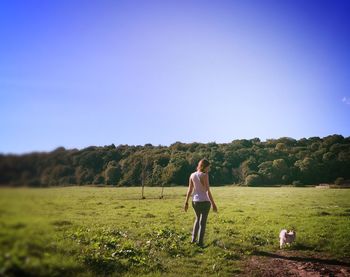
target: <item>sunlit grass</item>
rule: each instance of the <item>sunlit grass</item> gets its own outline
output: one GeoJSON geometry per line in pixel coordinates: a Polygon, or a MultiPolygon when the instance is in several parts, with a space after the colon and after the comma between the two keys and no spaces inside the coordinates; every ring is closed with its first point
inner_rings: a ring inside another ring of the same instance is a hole
{"type": "Polygon", "coordinates": [[[161,188],[145,188],[146,199],[140,200],[141,189],[135,188],[69,187],[65,188],[35,189],[0,189],[0,265],[2,273],[17,275],[23,274],[60,276],[65,275],[86,275],[91,276],[108,274],[123,275],[170,275],[199,276],[205,274],[218,274],[222,276],[231,276],[239,272],[242,260],[258,250],[274,251],[278,249],[278,233],[283,228],[296,228],[297,240],[292,249],[311,252],[316,251],[326,253],[336,258],[350,258],[350,244],[348,238],[350,231],[350,190],[340,190],[305,188],[253,188],[227,187],[211,188],[219,209],[219,214],[210,213],[205,242],[208,247],[201,249],[189,243],[193,220],[194,212],[183,213],[182,207],[186,191],[186,187],[166,188],[164,199],[159,199],[161,188]]]}

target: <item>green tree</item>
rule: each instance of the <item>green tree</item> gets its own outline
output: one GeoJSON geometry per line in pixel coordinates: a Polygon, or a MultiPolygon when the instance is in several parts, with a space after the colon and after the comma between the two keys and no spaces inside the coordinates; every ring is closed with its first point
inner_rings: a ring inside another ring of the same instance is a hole
{"type": "MultiPolygon", "coordinates": [[[[110,161],[112,162],[109,162],[105,170],[104,175],[104,179],[106,184],[109,185],[115,185],[119,182],[121,175],[120,167],[119,166],[115,161],[110,161]]],[[[104,181],[103,180],[101,175],[101,178],[97,179],[96,182],[104,181]]]]}
{"type": "Polygon", "coordinates": [[[248,175],[245,180],[245,185],[248,186],[257,186],[262,185],[262,178],[257,174],[250,174],[252,175],[248,175]]]}

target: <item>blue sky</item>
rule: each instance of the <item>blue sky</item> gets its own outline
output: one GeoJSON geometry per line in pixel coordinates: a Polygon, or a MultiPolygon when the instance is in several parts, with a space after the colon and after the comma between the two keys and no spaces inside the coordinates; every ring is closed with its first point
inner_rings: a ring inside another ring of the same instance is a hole
{"type": "Polygon", "coordinates": [[[287,1],[242,1],[178,1],[126,1],[28,0],[24,1],[2,0],[0,7],[0,153],[21,153],[35,151],[49,151],[59,146],[70,148],[82,148],[92,145],[127,144],[142,145],[146,143],[168,145],[176,141],[189,142],[229,142],[235,139],[259,137],[263,140],[285,136],[297,138],[335,134],[350,136],[350,1],[297,0],[287,1]]]}

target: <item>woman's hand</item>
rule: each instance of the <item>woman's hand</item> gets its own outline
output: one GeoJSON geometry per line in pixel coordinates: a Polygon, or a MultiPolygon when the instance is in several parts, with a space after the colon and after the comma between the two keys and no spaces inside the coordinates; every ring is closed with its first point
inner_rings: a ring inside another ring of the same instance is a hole
{"type": "Polygon", "coordinates": [[[215,203],[212,203],[212,206],[213,212],[217,213],[217,207],[215,203]]]}
{"type": "Polygon", "coordinates": [[[185,202],[184,207],[185,208],[183,208],[186,213],[188,209],[188,202],[185,202]]]}

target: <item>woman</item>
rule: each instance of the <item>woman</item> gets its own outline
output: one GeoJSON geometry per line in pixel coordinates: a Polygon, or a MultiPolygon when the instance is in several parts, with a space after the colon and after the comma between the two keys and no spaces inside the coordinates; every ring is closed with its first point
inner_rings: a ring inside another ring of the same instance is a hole
{"type": "Polygon", "coordinates": [[[189,180],[189,185],[187,193],[184,207],[184,211],[188,211],[188,200],[193,191],[192,202],[192,206],[194,209],[196,216],[193,228],[192,237],[192,243],[196,243],[198,234],[199,234],[198,245],[202,247],[205,231],[208,214],[209,214],[210,206],[212,206],[214,212],[217,212],[217,208],[211,193],[209,186],[209,178],[208,173],[210,168],[210,164],[207,159],[203,159],[198,162],[197,171],[191,174],[189,180]]]}

